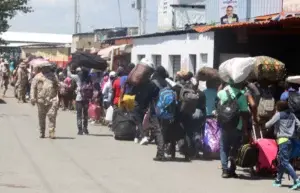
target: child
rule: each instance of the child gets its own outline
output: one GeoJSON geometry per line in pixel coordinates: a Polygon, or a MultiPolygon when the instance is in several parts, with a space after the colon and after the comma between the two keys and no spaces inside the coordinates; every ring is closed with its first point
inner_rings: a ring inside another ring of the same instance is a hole
{"type": "Polygon", "coordinates": [[[291,188],[291,190],[295,190],[300,188],[300,180],[297,175],[290,163],[290,157],[291,143],[290,139],[294,136],[295,130],[296,125],[300,127],[300,122],[295,116],[289,109],[287,101],[278,101],[276,105],[277,110],[275,114],[265,125],[266,128],[271,128],[274,124],[274,133],[277,139],[278,147],[279,151],[277,156],[278,162],[278,169],[277,176],[274,183],[273,182],[273,186],[279,187],[281,186],[281,182],[284,172],[286,172],[294,179],[294,184],[291,188]]]}

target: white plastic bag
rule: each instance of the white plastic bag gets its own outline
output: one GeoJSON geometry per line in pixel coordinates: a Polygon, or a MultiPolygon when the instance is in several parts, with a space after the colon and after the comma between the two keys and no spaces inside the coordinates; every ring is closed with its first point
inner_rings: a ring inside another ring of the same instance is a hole
{"type": "Polygon", "coordinates": [[[255,62],[255,58],[251,57],[246,57],[248,58],[233,58],[226,61],[222,63],[219,67],[219,74],[221,79],[226,82],[230,82],[231,79],[234,83],[239,83],[247,79],[250,73],[253,71],[255,62]]]}
{"type": "Polygon", "coordinates": [[[113,116],[113,112],[114,110],[112,106],[110,106],[107,110],[105,120],[109,122],[112,122],[113,116]]]}
{"type": "Polygon", "coordinates": [[[286,80],[287,82],[296,84],[300,84],[300,76],[289,76],[286,80]]]}

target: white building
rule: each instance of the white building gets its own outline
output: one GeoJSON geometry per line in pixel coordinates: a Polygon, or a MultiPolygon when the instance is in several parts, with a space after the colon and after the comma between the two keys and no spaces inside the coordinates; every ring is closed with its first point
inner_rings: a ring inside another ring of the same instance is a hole
{"type": "Polygon", "coordinates": [[[205,0],[158,0],[158,31],[167,31],[171,30],[182,29],[184,28],[186,24],[202,23],[206,23],[205,16],[205,0]]]}
{"type": "Polygon", "coordinates": [[[172,31],[163,33],[149,34],[141,36],[133,37],[132,42],[133,46],[131,52],[131,61],[136,64],[144,57],[151,59],[155,65],[161,65],[165,67],[169,72],[170,76],[174,76],[175,73],[180,70],[188,70],[195,73],[201,67],[206,66],[213,67],[214,57],[214,32],[209,32],[200,34],[192,30],[188,31],[182,31],[172,31]]]}

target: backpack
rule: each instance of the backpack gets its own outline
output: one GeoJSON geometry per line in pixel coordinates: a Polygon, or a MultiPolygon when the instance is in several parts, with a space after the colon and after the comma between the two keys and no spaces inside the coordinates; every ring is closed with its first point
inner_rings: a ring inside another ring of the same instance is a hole
{"type": "Polygon", "coordinates": [[[181,89],[180,94],[180,98],[181,104],[180,111],[183,113],[192,115],[195,111],[196,110],[199,98],[199,95],[192,89],[184,87],[184,88],[181,89]]]}
{"type": "Polygon", "coordinates": [[[258,117],[261,118],[269,118],[273,116],[275,109],[275,100],[273,96],[268,92],[262,92],[262,95],[259,101],[258,110],[258,117]]]}
{"type": "Polygon", "coordinates": [[[80,88],[80,92],[81,94],[82,100],[88,101],[92,99],[94,93],[93,90],[93,85],[90,83],[83,82],[80,88]]]}
{"type": "Polygon", "coordinates": [[[176,95],[174,91],[167,87],[160,90],[158,99],[155,110],[156,110],[156,114],[159,118],[167,120],[174,120],[176,107],[176,95]]]}
{"type": "Polygon", "coordinates": [[[289,92],[288,103],[290,109],[295,113],[296,113],[300,112],[300,94],[297,92],[289,92]]]}
{"type": "Polygon", "coordinates": [[[250,168],[254,167],[257,163],[258,159],[258,154],[259,152],[257,147],[253,144],[246,144],[242,146],[241,146],[239,150],[238,149],[237,159],[236,161],[237,165],[243,168],[250,168]]]}
{"type": "Polygon", "coordinates": [[[238,102],[239,97],[243,94],[239,92],[235,98],[232,98],[230,93],[229,90],[226,90],[226,95],[227,93],[228,100],[222,104],[220,100],[217,107],[217,115],[218,121],[223,129],[232,128],[232,129],[236,128],[239,122],[240,116],[240,110],[238,102]]]}

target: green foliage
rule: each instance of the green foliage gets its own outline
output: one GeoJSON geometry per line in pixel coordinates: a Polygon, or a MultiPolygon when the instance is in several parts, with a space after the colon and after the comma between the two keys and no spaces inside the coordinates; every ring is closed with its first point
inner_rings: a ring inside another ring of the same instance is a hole
{"type": "MultiPolygon", "coordinates": [[[[9,27],[8,21],[14,17],[17,13],[18,12],[27,13],[32,12],[32,8],[26,5],[28,4],[29,0],[0,0],[0,34],[7,31],[8,30],[10,26],[9,27]]],[[[0,44],[1,44],[5,43],[0,37],[0,44]]]]}

